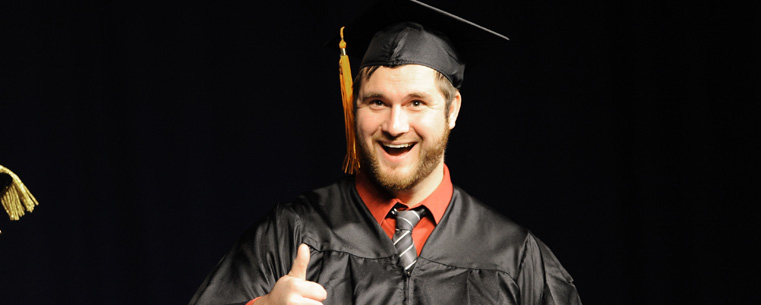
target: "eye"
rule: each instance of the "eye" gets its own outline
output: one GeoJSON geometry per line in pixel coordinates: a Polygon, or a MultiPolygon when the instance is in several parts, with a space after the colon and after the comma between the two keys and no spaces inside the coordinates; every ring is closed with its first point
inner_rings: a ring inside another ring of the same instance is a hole
{"type": "Polygon", "coordinates": [[[415,107],[419,107],[424,105],[424,102],[419,100],[413,100],[411,103],[411,105],[415,107]]]}
{"type": "Polygon", "coordinates": [[[381,109],[385,107],[387,105],[386,104],[383,100],[379,99],[368,99],[363,103],[367,106],[371,108],[369,109],[381,109]]]}

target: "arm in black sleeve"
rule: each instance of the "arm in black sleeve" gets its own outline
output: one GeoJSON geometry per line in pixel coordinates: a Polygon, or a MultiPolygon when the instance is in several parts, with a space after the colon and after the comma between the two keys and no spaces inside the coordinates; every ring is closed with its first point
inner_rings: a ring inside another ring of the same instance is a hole
{"type": "Polygon", "coordinates": [[[297,250],[298,245],[302,242],[302,230],[298,215],[287,205],[278,205],[263,221],[247,230],[206,278],[191,300],[189,305],[234,304],[243,304],[257,297],[267,294],[272,288],[280,277],[288,273],[297,250]]]}
{"type": "Polygon", "coordinates": [[[521,294],[521,304],[526,305],[580,305],[581,302],[572,278],[568,272],[564,269],[558,260],[548,247],[539,240],[529,233],[526,238],[517,282],[520,288],[521,294]]]}

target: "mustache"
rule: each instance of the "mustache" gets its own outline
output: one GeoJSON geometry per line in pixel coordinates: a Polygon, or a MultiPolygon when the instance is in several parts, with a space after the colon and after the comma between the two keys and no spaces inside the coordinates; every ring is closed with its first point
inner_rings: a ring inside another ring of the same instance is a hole
{"type": "Polygon", "coordinates": [[[411,136],[407,133],[395,136],[390,134],[386,132],[380,132],[380,134],[379,135],[375,135],[372,137],[374,140],[378,140],[387,142],[391,142],[396,141],[402,139],[404,139],[417,142],[419,138],[415,136],[411,136]]]}

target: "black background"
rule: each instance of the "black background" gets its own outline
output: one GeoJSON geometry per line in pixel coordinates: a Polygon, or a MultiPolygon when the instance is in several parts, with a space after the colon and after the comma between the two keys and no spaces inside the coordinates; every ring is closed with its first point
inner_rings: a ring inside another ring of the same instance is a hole
{"type": "MultiPolygon", "coordinates": [[[[41,203],[39,207],[16,223],[0,219],[0,304],[184,304],[237,237],[275,204],[338,179],[344,151],[343,123],[337,72],[337,48],[322,45],[365,4],[302,1],[230,2],[168,1],[144,3],[132,1],[6,1],[0,4],[0,163],[18,174],[41,203]]],[[[759,202],[759,123],[753,105],[759,102],[758,31],[759,4],[735,7],[720,3],[681,1],[532,1],[496,3],[484,1],[429,2],[505,34],[513,40],[503,49],[482,50],[488,64],[469,67],[463,88],[464,103],[446,157],[455,184],[527,227],[549,245],[574,278],[584,304],[758,304],[756,275],[757,216],[750,212],[759,202]]]]}

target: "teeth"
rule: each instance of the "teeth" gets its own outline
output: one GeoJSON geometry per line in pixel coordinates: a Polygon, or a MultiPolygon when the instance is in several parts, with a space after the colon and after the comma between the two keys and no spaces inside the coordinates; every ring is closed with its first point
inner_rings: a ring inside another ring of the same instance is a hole
{"type": "Polygon", "coordinates": [[[409,144],[385,144],[383,145],[389,148],[398,149],[411,147],[413,145],[408,143],[409,144]]]}

